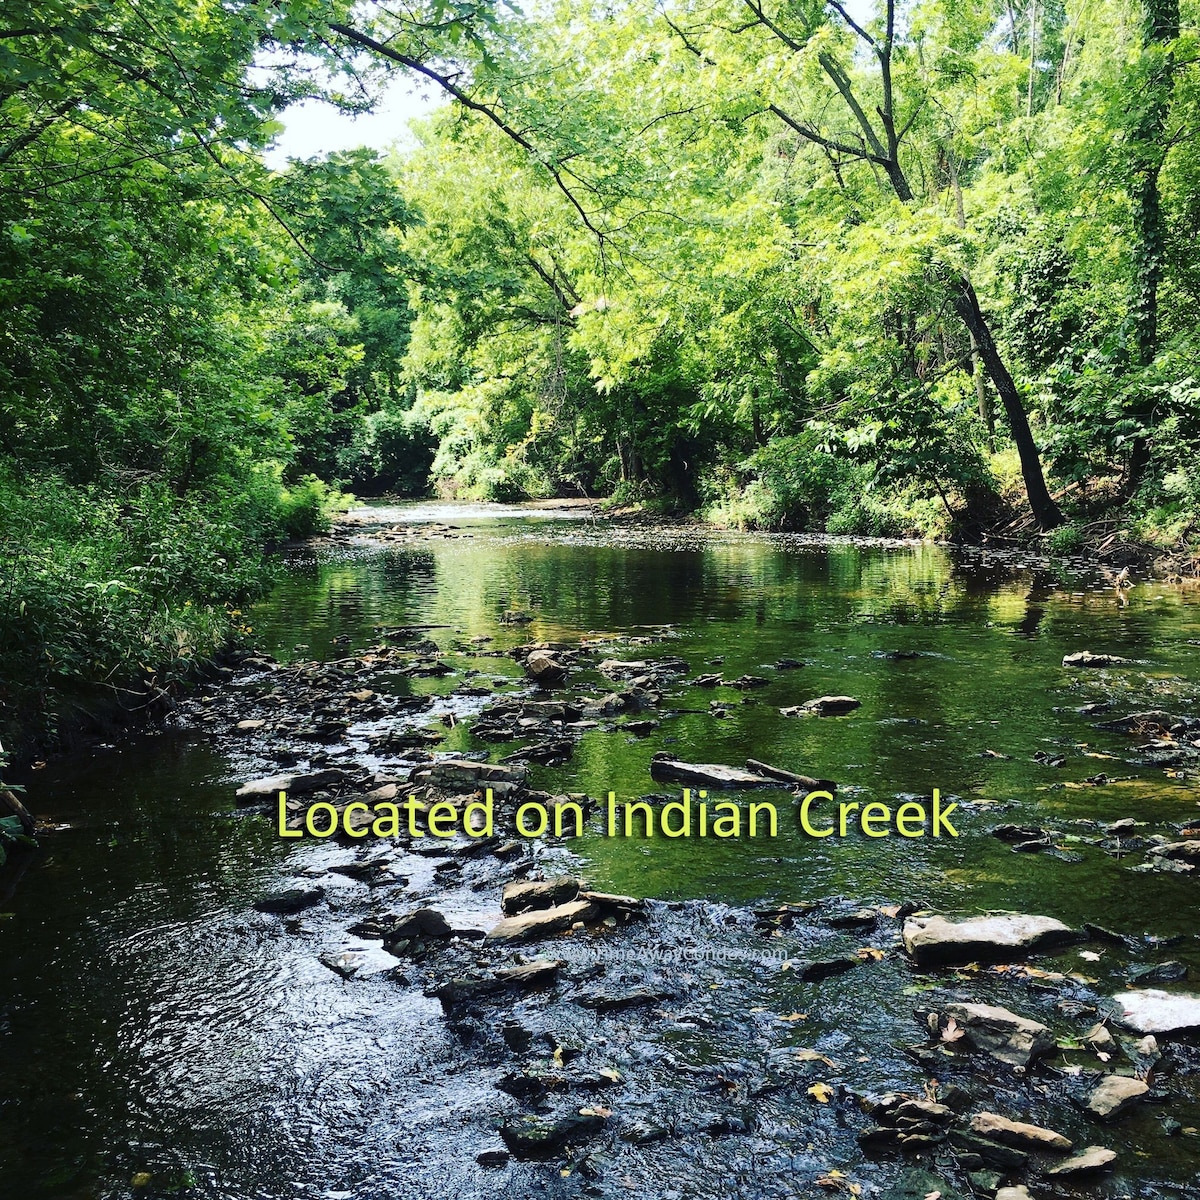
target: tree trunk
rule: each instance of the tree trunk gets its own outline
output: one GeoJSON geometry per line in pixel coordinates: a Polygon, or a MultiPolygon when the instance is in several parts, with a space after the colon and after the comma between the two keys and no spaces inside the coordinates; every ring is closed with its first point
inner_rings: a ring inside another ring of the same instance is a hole
{"type": "Polygon", "coordinates": [[[956,311],[976,343],[984,365],[1000,397],[1019,456],[1029,504],[1036,522],[1044,532],[1063,524],[1063,516],[1049,492],[1044,479],[1039,455],[1018,390],[999,353],[971,283],[965,276],[960,276],[952,286],[952,295],[956,311]]]}
{"type": "MultiPolygon", "coordinates": [[[[987,431],[988,450],[994,452],[995,446],[995,420],[987,390],[985,376],[977,338],[968,325],[972,377],[974,381],[979,416],[987,431]]],[[[965,206],[954,153],[951,148],[946,155],[946,163],[955,199],[956,221],[959,228],[966,230],[965,206]]]]}
{"type": "Polygon", "coordinates": [[[978,412],[981,420],[987,431],[987,442],[989,451],[995,451],[995,418],[987,388],[985,375],[977,340],[973,332],[968,329],[972,370],[976,393],[978,412]]]}

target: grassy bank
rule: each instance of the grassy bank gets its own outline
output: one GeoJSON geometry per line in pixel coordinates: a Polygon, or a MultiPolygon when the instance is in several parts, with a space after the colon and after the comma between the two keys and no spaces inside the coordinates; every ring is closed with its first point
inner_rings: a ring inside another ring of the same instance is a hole
{"type": "Polygon", "coordinates": [[[0,741],[16,756],[65,740],[77,731],[130,723],[160,711],[173,693],[204,670],[221,651],[249,632],[241,607],[267,590],[276,572],[272,549],[292,539],[324,530],[343,497],[312,477],[287,488],[265,467],[237,481],[226,478],[181,497],[159,483],[72,485],[56,475],[21,476],[9,468],[0,475],[0,741]]]}

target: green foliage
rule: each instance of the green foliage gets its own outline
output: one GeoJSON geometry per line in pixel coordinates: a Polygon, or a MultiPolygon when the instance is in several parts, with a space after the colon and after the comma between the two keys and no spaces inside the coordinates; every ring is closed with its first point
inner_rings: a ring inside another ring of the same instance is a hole
{"type": "Polygon", "coordinates": [[[259,546],[279,518],[262,505],[262,498],[230,490],[181,500],[160,485],[148,484],[121,498],[100,484],[72,485],[61,477],[17,474],[0,470],[0,641],[3,683],[0,687],[0,729],[9,741],[35,723],[52,733],[58,722],[83,703],[134,710],[193,675],[239,628],[237,605],[260,594],[272,576],[259,546]]]}
{"type": "Polygon", "coordinates": [[[1046,540],[1046,545],[1049,552],[1054,555],[1067,556],[1078,553],[1083,549],[1086,543],[1086,537],[1082,530],[1076,525],[1068,523],[1061,526],[1050,533],[1046,540]]]}
{"type": "Polygon", "coordinates": [[[282,488],[279,495],[278,520],[282,534],[289,539],[305,539],[320,533],[328,533],[335,514],[348,508],[354,498],[335,490],[314,475],[306,475],[292,486],[282,488]]]}

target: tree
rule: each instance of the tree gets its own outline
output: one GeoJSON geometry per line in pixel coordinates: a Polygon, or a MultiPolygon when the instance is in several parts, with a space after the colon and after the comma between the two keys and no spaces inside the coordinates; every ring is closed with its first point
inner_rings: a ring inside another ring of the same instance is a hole
{"type": "MultiPolygon", "coordinates": [[[[877,174],[902,205],[913,207],[918,199],[903,156],[910,135],[933,99],[931,83],[921,68],[920,48],[907,44],[898,29],[895,0],[886,0],[881,17],[861,25],[838,0],[822,5],[786,6],[772,12],[764,0],[744,0],[730,4],[722,2],[715,7],[680,11],[665,9],[665,17],[694,56],[704,62],[743,71],[746,51],[730,55],[729,38],[754,38],[749,60],[759,65],[755,83],[769,112],[801,138],[820,150],[836,173],[847,163],[862,163],[877,174]],[[796,111],[770,78],[779,49],[796,61],[788,70],[809,86],[811,109],[818,113],[841,112],[842,121],[822,122],[796,111]],[[856,69],[856,49],[875,65],[870,74],[856,69]],[[816,85],[816,76],[824,77],[825,88],[816,85]]],[[[1027,498],[1038,526],[1047,531],[1064,519],[1046,485],[1039,453],[1019,390],[1001,353],[967,270],[944,263],[937,265],[945,290],[1001,400],[1020,459],[1027,498]]]]}

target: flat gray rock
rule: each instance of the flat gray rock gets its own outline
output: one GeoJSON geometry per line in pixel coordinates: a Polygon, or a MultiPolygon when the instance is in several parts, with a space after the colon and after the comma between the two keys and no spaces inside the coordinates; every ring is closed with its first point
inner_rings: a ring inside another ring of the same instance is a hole
{"type": "Polygon", "coordinates": [[[693,764],[667,758],[655,758],[651,763],[651,777],[659,781],[671,781],[718,789],[733,789],[759,787],[781,787],[779,781],[754,772],[721,764],[693,764]]]}
{"type": "Polygon", "coordinates": [[[1149,848],[1147,854],[1153,857],[1164,858],[1185,862],[1200,863],[1200,840],[1190,840],[1163,844],[1149,848]]]}
{"type": "Polygon", "coordinates": [[[954,1020],[963,1035],[964,1044],[1011,1065],[1025,1067],[1036,1058],[1056,1048],[1055,1035],[1044,1025],[997,1006],[968,1003],[952,1003],[944,1006],[943,1013],[954,1020]]]}
{"type": "Polygon", "coordinates": [[[487,935],[487,941],[516,944],[533,941],[565,931],[577,922],[593,920],[602,915],[599,907],[590,901],[578,900],[548,909],[535,910],[501,920],[487,935]]]}
{"type": "Polygon", "coordinates": [[[910,917],[903,926],[903,939],[906,952],[919,965],[940,965],[963,964],[978,960],[1008,961],[1036,951],[1069,944],[1079,939],[1077,933],[1061,922],[1045,916],[1029,915],[994,915],[953,922],[941,916],[910,917]]]}
{"type": "Polygon", "coordinates": [[[1116,1152],[1103,1147],[1091,1146],[1075,1156],[1048,1170],[1046,1175],[1054,1177],[1069,1177],[1089,1174],[1110,1168],[1117,1158],[1116,1152]]]}
{"type": "Polygon", "coordinates": [[[1024,1150],[1066,1153],[1073,1148],[1072,1142],[1062,1134],[1046,1128],[1026,1123],[1013,1121],[998,1114],[985,1112],[974,1116],[970,1123],[971,1131],[983,1137],[1024,1150]]]}
{"type": "Polygon", "coordinates": [[[1113,997],[1119,1008],[1116,1018],[1120,1024],[1138,1033],[1147,1034],[1171,1033],[1200,1028],[1200,995],[1180,992],[1169,992],[1159,989],[1143,989],[1120,993],[1113,997]]]}
{"type": "Polygon", "coordinates": [[[1106,1076],[1088,1097],[1084,1107],[1088,1114],[1102,1121],[1115,1120],[1139,1102],[1150,1090],[1146,1083],[1130,1076],[1112,1074],[1106,1076]]]}
{"type": "Polygon", "coordinates": [[[546,881],[517,881],[505,885],[502,896],[502,909],[506,916],[512,916],[531,909],[548,909],[575,899],[580,889],[579,880],[569,876],[562,876],[546,881]]]}

